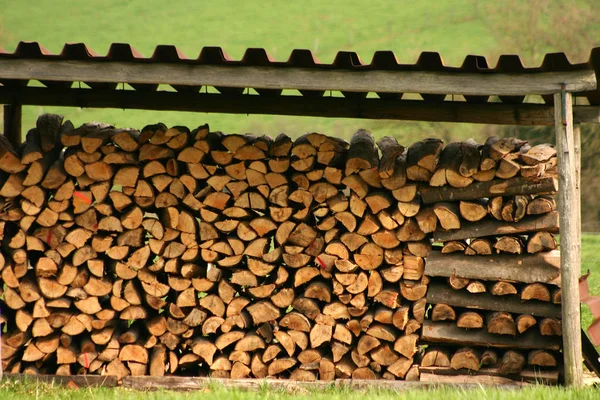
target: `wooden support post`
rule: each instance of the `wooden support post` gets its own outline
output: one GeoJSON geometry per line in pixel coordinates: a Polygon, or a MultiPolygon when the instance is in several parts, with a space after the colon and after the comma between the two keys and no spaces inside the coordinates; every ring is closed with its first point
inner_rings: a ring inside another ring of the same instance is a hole
{"type": "Polygon", "coordinates": [[[558,156],[559,174],[559,200],[561,252],[562,308],[563,347],[565,376],[565,383],[569,386],[579,387],[583,385],[582,372],[582,346],[580,334],[581,325],[580,314],[580,301],[578,281],[580,274],[581,251],[580,210],[577,186],[578,179],[577,158],[573,123],[572,102],[572,94],[565,91],[564,86],[562,92],[554,94],[555,118],[555,132],[558,156]]]}
{"type": "Polygon", "coordinates": [[[4,105],[4,135],[16,149],[21,142],[21,132],[22,110],[22,106],[19,104],[11,104],[9,105],[4,105]]]}

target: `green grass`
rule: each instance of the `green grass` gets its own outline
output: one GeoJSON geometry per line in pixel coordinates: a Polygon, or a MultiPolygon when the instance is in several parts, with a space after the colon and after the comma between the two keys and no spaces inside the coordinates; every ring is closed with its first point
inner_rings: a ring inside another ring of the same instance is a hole
{"type": "Polygon", "coordinates": [[[344,400],[386,400],[390,399],[411,400],[443,399],[448,400],[471,400],[481,398],[496,400],[527,399],[585,400],[598,398],[598,390],[590,387],[577,390],[543,386],[536,386],[520,389],[501,389],[485,387],[471,389],[457,388],[439,388],[404,391],[384,390],[355,390],[347,388],[311,389],[297,389],[290,391],[262,386],[257,391],[246,391],[238,389],[227,389],[219,385],[210,385],[195,392],[182,392],[160,391],[143,392],[119,388],[91,388],[69,389],[59,388],[50,384],[42,384],[5,381],[0,387],[0,398],[7,400],[20,399],[58,399],[63,400],[108,399],[131,400],[143,399],[151,400],[188,399],[217,400],[344,400]]]}
{"type": "MultiPolygon", "coordinates": [[[[37,41],[53,52],[59,52],[65,42],[85,42],[99,54],[106,54],[111,42],[128,42],[143,54],[149,57],[157,44],[175,44],[189,57],[196,58],[203,46],[222,46],[230,56],[239,60],[247,47],[264,47],[276,60],[286,60],[294,48],[311,49],[322,62],[331,62],[339,50],[357,51],[365,63],[369,62],[376,50],[394,50],[401,62],[414,63],[421,51],[439,51],[449,65],[460,65],[465,55],[474,53],[490,55],[490,49],[495,48],[495,38],[486,28],[481,1],[469,0],[438,1],[434,8],[427,2],[374,0],[367,2],[353,0],[253,1],[225,0],[216,2],[143,0],[119,1],[109,0],[83,1],[61,0],[38,0],[33,8],[30,1],[0,0],[0,45],[11,52],[20,40],[37,41]]],[[[392,134],[416,137],[426,134],[439,136],[438,127],[426,124],[339,119],[331,120],[317,118],[251,115],[235,115],[119,110],[97,110],[49,107],[24,107],[24,130],[34,126],[36,117],[45,112],[58,112],[78,124],[94,120],[140,129],[146,124],[161,121],[169,125],[185,125],[194,127],[208,122],[214,129],[230,133],[237,132],[276,135],[283,131],[294,137],[314,130],[348,139],[359,127],[370,129],[379,135],[392,134]]],[[[440,129],[471,133],[475,128],[447,125],[440,129]]]]}
{"type": "MultiPolygon", "coordinates": [[[[437,1],[341,0],[252,1],[236,0],[206,1],[118,0],[0,0],[0,46],[12,52],[19,41],[38,41],[55,54],[60,52],[65,42],[84,42],[101,55],[106,54],[112,42],[128,42],[146,56],[150,56],[157,44],[174,44],[190,58],[196,58],[203,46],[222,46],[233,59],[240,59],[247,47],[264,47],[276,60],[286,60],[294,48],[310,49],[323,62],[331,62],[339,50],[355,51],[368,63],[376,50],[393,50],[401,63],[414,63],[422,51],[438,51],[448,65],[460,66],[466,54],[486,55],[491,65],[495,65],[498,53],[527,53],[502,42],[504,37],[491,29],[491,19],[498,18],[497,9],[489,9],[496,0],[441,0],[437,1]]],[[[229,133],[277,134],[283,131],[294,138],[308,131],[317,131],[347,139],[359,128],[370,129],[376,136],[393,135],[407,143],[426,136],[434,136],[456,140],[471,137],[482,140],[489,134],[489,129],[480,125],[458,124],[438,124],[410,122],[253,115],[237,115],[144,111],[109,109],[101,110],[49,107],[24,107],[23,131],[34,126],[37,116],[45,112],[56,112],[64,115],[77,125],[91,121],[100,121],[140,129],[147,124],[161,121],[168,125],[185,125],[191,128],[208,122],[214,129],[229,133]]],[[[524,58],[525,65],[540,65],[542,57],[524,58]]],[[[568,48],[554,48],[545,42],[539,46],[545,51],[568,51],[568,48]]]]}

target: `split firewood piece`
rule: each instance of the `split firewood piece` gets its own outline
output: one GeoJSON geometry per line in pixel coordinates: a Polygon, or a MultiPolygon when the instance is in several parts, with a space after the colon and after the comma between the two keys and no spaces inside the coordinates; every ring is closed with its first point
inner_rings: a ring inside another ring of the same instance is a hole
{"type": "Polygon", "coordinates": [[[537,323],[536,319],[533,316],[524,314],[523,315],[519,315],[516,320],[517,329],[519,333],[520,334],[521,334],[533,326],[537,323]]]}
{"type": "Polygon", "coordinates": [[[497,161],[502,159],[506,157],[509,153],[513,153],[518,151],[529,142],[515,138],[509,138],[500,139],[490,144],[489,151],[489,155],[492,159],[497,161]]]}
{"type": "Polygon", "coordinates": [[[517,290],[513,284],[509,282],[505,281],[499,281],[495,283],[494,283],[490,289],[490,293],[494,295],[499,296],[510,295],[517,294],[517,290]]]}
{"type": "Polygon", "coordinates": [[[491,154],[492,146],[501,139],[495,136],[490,136],[482,147],[481,152],[479,168],[482,171],[487,171],[495,169],[497,163],[495,158],[492,158],[491,154]]]}
{"type": "Polygon", "coordinates": [[[346,161],[345,170],[345,175],[348,176],[359,172],[366,169],[377,168],[379,163],[379,157],[373,136],[370,132],[360,128],[353,136],[351,140],[346,161]]]}
{"type": "Polygon", "coordinates": [[[379,175],[381,179],[390,179],[394,174],[394,170],[396,166],[396,160],[404,151],[404,146],[400,145],[394,137],[385,136],[377,142],[377,145],[381,151],[382,155],[379,165],[379,175]]]}
{"type": "Polygon", "coordinates": [[[409,147],[407,155],[407,167],[406,171],[408,179],[415,181],[420,181],[429,182],[429,181],[437,166],[438,158],[443,146],[443,142],[442,140],[430,138],[416,143],[409,147]]]}
{"type": "Polygon", "coordinates": [[[488,213],[498,220],[503,220],[502,214],[503,204],[503,199],[501,196],[500,196],[489,199],[487,205],[488,209],[488,213]]]}
{"type": "Polygon", "coordinates": [[[486,315],[486,319],[487,331],[490,333],[505,335],[516,335],[516,325],[511,314],[504,312],[491,312],[486,315]]]}
{"type": "Polygon", "coordinates": [[[507,350],[500,361],[499,370],[500,375],[509,375],[516,374],[520,373],[523,369],[525,365],[525,357],[521,353],[511,350],[507,350]]]}
{"type": "Polygon", "coordinates": [[[431,320],[434,321],[454,321],[456,318],[456,314],[453,308],[445,304],[439,303],[434,306],[432,311],[431,320]]]}
{"type": "Polygon", "coordinates": [[[519,154],[520,160],[529,165],[535,165],[546,162],[555,157],[557,153],[555,147],[549,144],[540,144],[530,148],[526,151],[519,154]]]}
{"type": "Polygon", "coordinates": [[[466,288],[466,290],[470,293],[474,294],[481,293],[485,293],[487,290],[486,285],[479,281],[470,281],[466,288]]]}
{"type": "Polygon", "coordinates": [[[539,323],[539,328],[541,335],[546,336],[562,336],[562,325],[560,320],[555,318],[543,318],[539,323]]]}
{"type": "Polygon", "coordinates": [[[561,304],[561,296],[562,292],[560,288],[559,289],[555,289],[552,294],[552,302],[555,304],[561,304]]]}
{"type": "Polygon", "coordinates": [[[555,250],[558,248],[558,244],[556,240],[553,235],[549,232],[544,231],[540,231],[530,235],[527,241],[527,253],[533,254],[535,253],[555,250]]]}
{"type": "Polygon", "coordinates": [[[414,281],[402,280],[400,284],[400,292],[404,298],[410,301],[416,301],[426,296],[427,289],[427,285],[421,281],[414,281]]]}
{"type": "Polygon", "coordinates": [[[414,334],[409,334],[399,337],[394,343],[394,350],[403,356],[408,358],[412,358],[416,354],[417,350],[417,343],[420,335],[414,334]]]}
{"type": "Polygon", "coordinates": [[[483,318],[479,313],[472,311],[466,311],[459,315],[457,322],[457,326],[461,328],[475,329],[479,329],[483,327],[484,321],[483,323],[483,318]]]}
{"type": "Polygon", "coordinates": [[[384,253],[382,248],[374,243],[368,243],[360,249],[359,253],[354,253],[354,261],[361,269],[366,270],[373,270],[380,266],[383,263],[384,253]]]}
{"type": "Polygon", "coordinates": [[[478,238],[470,241],[465,251],[465,255],[493,255],[493,245],[490,239],[484,238],[478,238]]]}
{"type": "Polygon", "coordinates": [[[398,360],[388,367],[387,371],[396,377],[401,379],[405,378],[408,379],[408,374],[412,368],[413,362],[412,358],[408,359],[404,357],[399,357],[398,360]]]}
{"type": "Polygon", "coordinates": [[[430,233],[434,232],[437,228],[438,220],[437,216],[434,211],[433,207],[420,207],[417,214],[414,216],[417,223],[421,231],[425,233],[430,233]]]}
{"type": "Polygon", "coordinates": [[[448,282],[451,287],[455,290],[460,290],[466,287],[467,287],[470,282],[470,279],[466,278],[457,277],[454,270],[453,272],[449,278],[448,277],[448,282]]]}
{"type": "Polygon", "coordinates": [[[401,154],[396,158],[393,171],[389,178],[385,178],[381,177],[381,185],[385,188],[393,191],[398,190],[405,186],[407,182],[407,175],[406,171],[407,165],[407,150],[405,149],[402,154],[401,154]]]}
{"type": "Polygon", "coordinates": [[[548,196],[538,196],[530,201],[527,206],[527,215],[534,215],[545,214],[554,211],[556,208],[556,202],[554,197],[548,196]]]}
{"type": "Polygon", "coordinates": [[[503,236],[498,239],[494,245],[494,247],[498,253],[522,254],[523,250],[523,244],[520,238],[512,236],[503,236]]]}
{"type": "Polygon", "coordinates": [[[402,242],[418,241],[423,240],[427,236],[425,232],[420,228],[415,218],[407,218],[404,224],[396,231],[396,238],[402,242]]]}
{"type": "Polygon", "coordinates": [[[408,256],[404,256],[404,260],[403,275],[404,279],[413,280],[420,280],[423,275],[425,263],[424,258],[416,256],[412,256],[406,255],[408,256]]]}
{"type": "Polygon", "coordinates": [[[554,367],[558,364],[556,358],[551,352],[544,350],[533,350],[528,353],[527,360],[527,364],[535,366],[544,367],[554,367]]]}
{"type": "Polygon", "coordinates": [[[460,214],[466,221],[476,222],[482,219],[488,214],[487,200],[480,200],[478,201],[460,201],[459,206],[460,214]]]}
{"type": "Polygon", "coordinates": [[[481,356],[481,361],[480,361],[482,366],[493,366],[497,364],[498,358],[496,351],[492,349],[488,349],[484,351],[483,352],[481,356]]]}
{"type": "Polygon", "coordinates": [[[509,179],[514,177],[518,175],[521,168],[518,162],[518,154],[515,153],[507,155],[498,162],[498,167],[494,176],[501,179],[509,179]]]}
{"type": "Polygon", "coordinates": [[[436,203],[433,210],[437,217],[439,221],[441,227],[446,230],[453,230],[460,229],[461,226],[459,209],[455,203],[436,203]]]}
{"type": "Polygon", "coordinates": [[[450,367],[455,370],[466,369],[474,371],[478,371],[480,369],[481,361],[480,363],[481,357],[480,353],[476,350],[472,348],[468,347],[464,347],[457,350],[452,357],[450,363],[450,367]]]}
{"type": "Polygon", "coordinates": [[[531,300],[533,299],[541,301],[548,302],[551,300],[550,292],[547,286],[541,283],[531,283],[533,284],[528,284],[522,289],[521,294],[521,300],[531,300]]]}
{"type": "MultiPolygon", "coordinates": [[[[439,158],[439,162],[435,171],[429,180],[429,185],[433,187],[445,186],[445,185],[449,184],[448,178],[452,170],[454,172],[453,176],[458,178],[459,182],[465,179],[458,173],[462,157],[460,149],[462,145],[458,142],[447,144],[440,153],[439,158]]],[[[466,186],[472,182],[472,179],[466,178],[466,186]]]]}
{"type": "Polygon", "coordinates": [[[448,349],[440,348],[433,347],[429,346],[426,351],[421,362],[421,367],[450,367],[450,357],[448,349]]]}
{"type": "Polygon", "coordinates": [[[441,251],[443,254],[447,254],[455,252],[463,252],[467,249],[467,244],[463,241],[448,241],[450,242],[445,242],[443,247],[441,251]]]}

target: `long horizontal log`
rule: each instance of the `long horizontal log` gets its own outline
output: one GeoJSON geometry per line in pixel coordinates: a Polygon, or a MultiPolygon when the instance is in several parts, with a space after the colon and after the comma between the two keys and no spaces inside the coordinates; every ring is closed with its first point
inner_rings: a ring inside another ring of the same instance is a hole
{"type": "Polygon", "coordinates": [[[507,379],[516,382],[515,384],[523,382],[534,383],[540,383],[554,385],[558,384],[558,370],[554,371],[545,371],[529,369],[521,371],[518,375],[503,376],[500,372],[498,368],[481,368],[474,375],[472,371],[466,372],[455,370],[449,367],[420,367],[419,369],[422,382],[440,382],[438,383],[454,382],[458,383],[465,382],[470,382],[472,377],[477,382],[483,383],[490,382],[505,383],[507,379]]]}
{"type": "Polygon", "coordinates": [[[293,381],[286,379],[274,379],[270,378],[260,379],[223,379],[211,377],[203,377],[165,376],[161,377],[141,376],[128,376],[123,378],[122,382],[122,386],[126,388],[138,390],[164,389],[167,390],[196,390],[206,388],[207,385],[216,383],[224,387],[251,390],[256,390],[265,385],[271,388],[282,389],[288,391],[295,391],[299,389],[319,389],[330,388],[332,385],[346,388],[359,389],[405,389],[422,387],[430,385],[417,382],[399,380],[386,380],[382,379],[374,380],[337,379],[333,381],[315,381],[311,382],[293,381]]]}
{"type": "MultiPolygon", "coordinates": [[[[352,118],[476,123],[536,126],[550,126],[554,124],[553,107],[539,104],[509,104],[495,103],[477,104],[462,102],[432,102],[413,100],[390,100],[367,98],[324,97],[307,99],[301,96],[283,96],[273,97],[254,95],[232,95],[224,94],[158,91],[152,92],[141,92],[133,90],[65,89],[30,87],[0,87],[0,103],[16,103],[26,105],[44,105],[77,107],[188,111],[241,114],[293,115],[338,118],[352,118]]],[[[588,106],[575,106],[574,111],[576,123],[600,123],[600,107],[588,106]]]]}
{"type": "Polygon", "coordinates": [[[552,232],[558,232],[559,224],[559,213],[555,211],[537,216],[528,216],[515,223],[488,219],[472,223],[463,223],[460,230],[444,231],[438,231],[434,232],[434,240],[443,242],[448,241],[490,236],[511,235],[529,232],[545,231],[552,232]]]}
{"type": "Polygon", "coordinates": [[[78,387],[116,387],[118,384],[118,378],[115,376],[106,375],[108,376],[92,375],[69,375],[65,376],[57,375],[29,375],[21,374],[5,373],[3,376],[4,379],[13,381],[38,382],[43,382],[57,384],[61,385],[74,384],[78,387]]]}
{"type": "Polygon", "coordinates": [[[487,293],[480,293],[475,295],[464,291],[455,290],[445,284],[438,282],[434,282],[429,285],[427,296],[427,303],[434,304],[442,303],[451,306],[483,310],[500,311],[537,316],[561,318],[561,310],[560,306],[551,303],[532,300],[533,301],[522,302],[518,296],[497,296],[487,293]]]}
{"type": "Polygon", "coordinates": [[[425,342],[438,343],[446,343],[467,346],[477,346],[519,349],[538,349],[559,350],[561,345],[560,337],[556,336],[541,336],[537,330],[529,330],[515,338],[509,335],[501,335],[491,334],[483,330],[476,331],[463,329],[458,327],[452,322],[434,322],[427,320],[423,322],[421,340],[425,342]]]}
{"type": "Polygon", "coordinates": [[[449,186],[435,187],[425,187],[421,188],[422,201],[427,204],[445,201],[450,201],[473,200],[498,196],[506,196],[531,194],[550,193],[558,191],[558,183],[556,178],[552,177],[545,177],[537,179],[532,179],[519,177],[508,179],[498,179],[486,182],[476,182],[464,188],[457,188],[449,186]]]}
{"type": "Polygon", "coordinates": [[[426,276],[437,277],[449,277],[453,275],[461,278],[476,279],[491,281],[506,280],[527,283],[541,282],[560,286],[560,252],[556,250],[548,253],[538,253],[534,255],[522,255],[502,254],[487,256],[468,256],[456,253],[444,254],[440,252],[431,252],[428,257],[424,272],[426,276]]]}
{"type": "Polygon", "coordinates": [[[597,83],[594,71],[586,70],[559,72],[512,73],[489,73],[483,74],[456,72],[370,70],[366,68],[358,70],[334,70],[327,68],[305,68],[269,66],[225,66],[198,64],[191,60],[187,63],[99,62],[67,60],[29,60],[0,58],[0,79],[55,81],[69,81],[144,84],[166,84],[190,86],[209,86],[243,88],[317,90],[335,90],[356,92],[411,93],[481,95],[496,95],[553,94],[563,90],[574,92],[595,90],[597,83]]]}

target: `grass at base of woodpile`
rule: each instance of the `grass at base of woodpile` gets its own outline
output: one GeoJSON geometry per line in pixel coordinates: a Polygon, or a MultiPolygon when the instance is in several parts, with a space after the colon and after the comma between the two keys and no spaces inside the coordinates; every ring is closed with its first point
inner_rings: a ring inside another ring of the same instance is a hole
{"type": "Polygon", "coordinates": [[[325,389],[313,389],[297,388],[290,390],[270,387],[266,384],[255,390],[230,389],[217,384],[212,384],[202,389],[189,392],[159,391],[139,391],[121,388],[85,388],[71,389],[43,382],[19,382],[6,380],[0,384],[0,399],[6,400],[45,399],[75,400],[94,399],[100,400],[104,399],[135,400],[139,399],[154,400],[184,399],[221,400],[259,400],[263,399],[278,400],[381,400],[395,399],[402,400],[414,400],[439,399],[450,400],[495,399],[499,400],[518,399],[535,399],[578,400],[597,399],[600,394],[600,389],[588,386],[582,389],[568,389],[561,387],[535,386],[520,388],[498,388],[486,387],[472,388],[446,387],[403,390],[354,389],[337,386],[325,389]]]}

